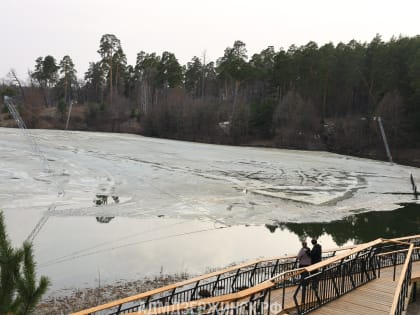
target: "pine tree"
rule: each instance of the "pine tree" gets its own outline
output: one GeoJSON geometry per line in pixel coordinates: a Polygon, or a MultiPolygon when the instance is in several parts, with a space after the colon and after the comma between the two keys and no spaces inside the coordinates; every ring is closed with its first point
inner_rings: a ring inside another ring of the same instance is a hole
{"type": "Polygon", "coordinates": [[[36,265],[33,258],[32,245],[25,241],[22,248],[14,249],[11,245],[7,235],[2,212],[0,212],[0,314],[16,314],[22,315],[31,314],[50,284],[48,278],[42,276],[37,285],[35,269],[36,265]]]}

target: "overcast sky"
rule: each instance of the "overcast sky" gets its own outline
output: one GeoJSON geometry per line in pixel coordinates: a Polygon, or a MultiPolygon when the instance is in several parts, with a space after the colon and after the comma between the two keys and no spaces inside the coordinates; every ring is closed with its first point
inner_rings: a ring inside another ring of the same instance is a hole
{"type": "Polygon", "coordinates": [[[302,0],[298,1],[266,0],[253,1],[243,0],[148,0],[0,0],[0,7],[0,58],[0,78],[4,78],[11,68],[16,69],[19,76],[26,78],[28,69],[33,69],[36,57],[52,54],[58,61],[66,54],[70,55],[76,65],[79,77],[83,77],[89,62],[100,60],[97,52],[101,35],[108,33],[114,34],[120,39],[129,64],[134,64],[137,52],[141,51],[161,53],[166,50],[174,53],[183,65],[195,55],[200,56],[206,51],[207,60],[214,60],[223,55],[224,49],[238,39],[246,43],[249,56],[271,45],[277,49],[281,47],[287,48],[292,44],[302,45],[311,40],[321,44],[331,41],[336,44],[341,41],[346,42],[355,39],[362,41],[370,41],[378,32],[386,41],[393,35],[401,35],[414,36],[420,34],[420,0],[355,0],[351,1],[329,0],[302,0]]]}

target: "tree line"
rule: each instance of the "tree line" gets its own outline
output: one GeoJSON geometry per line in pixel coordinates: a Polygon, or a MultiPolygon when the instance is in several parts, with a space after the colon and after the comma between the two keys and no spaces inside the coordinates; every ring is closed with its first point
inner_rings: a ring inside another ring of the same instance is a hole
{"type": "MultiPolygon", "coordinates": [[[[135,65],[129,65],[119,39],[114,34],[104,34],[100,40],[97,61],[91,62],[82,79],[78,79],[75,66],[70,56],[65,56],[59,61],[49,55],[35,59],[35,67],[30,73],[30,83],[24,86],[12,70],[8,81],[1,90],[21,95],[28,112],[45,107],[57,107],[64,116],[71,101],[87,107],[86,127],[91,130],[124,131],[123,124],[128,121],[138,121],[140,133],[152,136],[221,143],[242,144],[254,143],[282,147],[312,149],[329,149],[338,152],[365,155],[372,151],[383,152],[375,117],[381,115],[391,148],[409,148],[417,145],[417,139],[420,133],[420,36],[392,38],[385,42],[378,34],[368,44],[353,40],[347,43],[318,45],[312,41],[302,46],[293,45],[286,49],[270,46],[258,53],[248,56],[246,44],[238,40],[225,49],[223,56],[214,61],[207,61],[205,55],[193,57],[186,65],[181,65],[173,53],[166,51],[159,55],[155,53],[138,52],[135,65]]],[[[36,125],[36,113],[30,116],[36,125]]]]}

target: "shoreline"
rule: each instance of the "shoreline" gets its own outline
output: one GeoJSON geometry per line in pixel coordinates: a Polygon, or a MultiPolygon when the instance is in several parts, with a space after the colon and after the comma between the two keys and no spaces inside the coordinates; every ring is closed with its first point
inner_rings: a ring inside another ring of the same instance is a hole
{"type": "Polygon", "coordinates": [[[193,276],[186,273],[172,275],[163,275],[152,278],[145,278],[138,280],[128,281],[120,280],[113,283],[101,287],[80,289],[76,288],[68,289],[71,293],[54,296],[47,296],[40,302],[33,315],[43,315],[41,314],[58,315],[67,314],[85,309],[123,298],[155,289],[164,286],[185,280],[193,276]]]}

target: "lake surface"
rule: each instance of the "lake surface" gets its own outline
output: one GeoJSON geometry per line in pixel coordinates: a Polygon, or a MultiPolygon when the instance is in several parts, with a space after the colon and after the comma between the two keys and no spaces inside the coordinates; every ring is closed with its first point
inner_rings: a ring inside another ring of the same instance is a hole
{"type": "Polygon", "coordinates": [[[420,169],[322,152],[314,152],[210,145],[148,138],[132,135],[100,133],[31,130],[48,165],[49,173],[39,155],[32,151],[27,139],[20,130],[0,128],[0,207],[4,213],[10,237],[16,246],[29,237],[33,241],[39,273],[49,276],[54,284],[50,293],[66,288],[92,286],[103,283],[185,272],[193,275],[247,260],[296,253],[300,245],[300,239],[317,237],[324,248],[329,248],[368,241],[380,237],[395,237],[420,233],[420,210],[418,201],[411,194],[410,174],[420,179],[420,169]]]}

